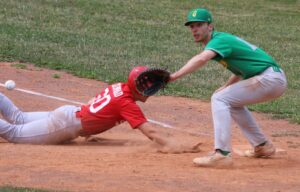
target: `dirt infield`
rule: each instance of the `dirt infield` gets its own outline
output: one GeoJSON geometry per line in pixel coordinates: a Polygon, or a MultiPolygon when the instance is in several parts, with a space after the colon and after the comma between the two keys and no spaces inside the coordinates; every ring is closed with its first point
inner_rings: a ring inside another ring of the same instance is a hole
{"type": "MultiPolygon", "coordinates": [[[[151,119],[169,124],[176,128],[181,129],[182,132],[166,128],[165,131],[175,132],[179,140],[203,142],[200,153],[171,154],[157,153],[149,140],[136,130],[132,130],[126,123],[97,136],[98,140],[87,142],[81,137],[68,144],[52,146],[44,145],[32,145],[12,144],[0,139],[0,186],[7,185],[57,190],[74,191],[118,191],[145,192],[226,191],[234,192],[241,191],[270,191],[275,192],[300,191],[300,125],[291,124],[287,121],[270,119],[267,115],[255,113],[258,122],[277,147],[286,151],[270,159],[255,159],[242,157],[234,153],[234,166],[229,169],[196,168],[192,163],[192,159],[198,156],[205,155],[213,149],[213,131],[211,121],[210,103],[197,100],[175,97],[160,96],[150,98],[147,103],[141,105],[147,117],[151,119]]],[[[8,79],[14,79],[18,86],[16,87],[83,102],[87,101],[107,84],[97,81],[78,78],[63,72],[36,68],[28,64],[26,69],[20,69],[11,66],[11,63],[0,63],[0,82],[4,83],[8,79]],[[53,78],[57,75],[61,78],[53,78]]],[[[67,103],[59,101],[16,91],[9,91],[0,86],[0,91],[12,99],[16,105],[25,111],[50,110],[67,103]]],[[[232,142],[233,148],[237,150],[247,148],[248,144],[237,127],[233,124],[232,142]]]]}

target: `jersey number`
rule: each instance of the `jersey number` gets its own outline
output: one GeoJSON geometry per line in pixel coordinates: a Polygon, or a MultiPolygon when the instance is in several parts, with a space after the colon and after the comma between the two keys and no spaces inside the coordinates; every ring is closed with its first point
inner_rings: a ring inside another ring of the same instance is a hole
{"type": "Polygon", "coordinates": [[[111,99],[111,96],[107,93],[109,93],[109,89],[107,88],[106,88],[104,93],[103,95],[99,95],[95,98],[94,102],[90,105],[90,109],[89,107],[90,112],[95,113],[97,113],[99,111],[109,103],[111,99]]]}

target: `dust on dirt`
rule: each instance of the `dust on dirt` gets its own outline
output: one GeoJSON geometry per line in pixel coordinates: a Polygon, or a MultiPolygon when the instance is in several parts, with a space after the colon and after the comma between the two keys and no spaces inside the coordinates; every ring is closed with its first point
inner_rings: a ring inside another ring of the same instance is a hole
{"type": "MultiPolygon", "coordinates": [[[[284,120],[275,120],[264,114],[254,113],[255,117],[265,132],[278,148],[285,150],[287,154],[278,155],[270,159],[255,159],[243,157],[233,153],[234,166],[229,169],[198,168],[193,165],[192,159],[199,156],[205,155],[213,149],[213,132],[210,107],[210,103],[197,100],[178,97],[162,96],[156,96],[149,99],[146,103],[140,104],[147,118],[173,126],[173,130],[166,127],[164,131],[176,132],[177,139],[183,141],[192,141],[202,142],[200,153],[169,154],[157,153],[151,146],[151,142],[137,130],[132,130],[126,123],[97,136],[96,140],[86,142],[83,138],[79,138],[70,143],[62,145],[36,145],[12,144],[0,139],[0,186],[6,185],[66,191],[129,191],[133,192],[202,191],[300,191],[300,125],[292,124],[284,120]]],[[[69,99],[80,102],[86,102],[107,84],[94,80],[79,78],[63,72],[37,68],[29,64],[24,65],[20,68],[12,65],[17,63],[9,63],[1,62],[0,67],[0,80],[2,84],[9,79],[13,79],[16,83],[18,88],[39,92],[45,94],[69,99]]],[[[68,103],[16,91],[9,91],[0,86],[0,91],[13,100],[15,104],[25,111],[32,111],[51,110],[68,103]]],[[[249,147],[237,126],[233,124],[232,135],[232,144],[235,149],[249,147]]]]}

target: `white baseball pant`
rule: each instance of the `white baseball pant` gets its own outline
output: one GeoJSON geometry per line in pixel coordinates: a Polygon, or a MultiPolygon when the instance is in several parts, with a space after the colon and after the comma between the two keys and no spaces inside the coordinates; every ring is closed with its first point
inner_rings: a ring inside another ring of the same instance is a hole
{"type": "Polygon", "coordinates": [[[271,66],[262,73],[249,79],[240,81],[231,85],[220,91],[213,94],[211,100],[215,142],[215,149],[220,149],[226,151],[231,151],[231,118],[235,121],[252,146],[256,146],[268,140],[262,132],[259,126],[258,126],[250,112],[245,105],[254,104],[271,100],[276,98],[282,95],[287,87],[287,83],[285,75],[283,71],[275,72],[271,66]]]}
{"type": "Polygon", "coordinates": [[[0,136],[10,142],[17,143],[42,144],[57,144],[65,142],[73,139],[78,137],[81,126],[80,118],[76,118],[76,111],[80,110],[80,107],[68,105],[63,106],[56,109],[52,111],[46,112],[23,112],[13,104],[11,100],[1,93],[0,94],[0,111],[2,115],[7,121],[0,119],[0,136]]]}

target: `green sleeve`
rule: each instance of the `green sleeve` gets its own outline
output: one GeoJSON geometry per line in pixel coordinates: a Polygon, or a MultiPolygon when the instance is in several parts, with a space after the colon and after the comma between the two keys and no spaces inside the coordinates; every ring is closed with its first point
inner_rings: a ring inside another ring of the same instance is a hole
{"type": "Polygon", "coordinates": [[[225,41],[221,38],[216,37],[209,41],[210,42],[206,45],[205,50],[211,50],[215,52],[220,56],[223,58],[225,58],[231,54],[232,50],[231,46],[225,41]]]}

